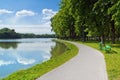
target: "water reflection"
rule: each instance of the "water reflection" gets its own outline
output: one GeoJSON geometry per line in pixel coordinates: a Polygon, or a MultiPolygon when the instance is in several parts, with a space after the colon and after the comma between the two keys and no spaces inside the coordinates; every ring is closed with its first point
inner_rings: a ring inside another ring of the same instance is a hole
{"type": "Polygon", "coordinates": [[[7,49],[11,48],[16,49],[17,47],[18,42],[0,42],[0,48],[7,49]]]}
{"type": "Polygon", "coordinates": [[[21,69],[25,69],[30,67],[36,64],[41,63],[50,59],[51,55],[50,50],[51,52],[51,46],[54,46],[55,45],[55,41],[54,43],[51,39],[20,39],[18,40],[5,40],[7,41],[1,40],[0,43],[0,77],[3,77],[1,78],[5,77],[14,72],[21,69]]]}
{"type": "Polygon", "coordinates": [[[52,39],[20,39],[16,40],[1,40],[0,43],[0,76],[1,78],[5,77],[14,72],[18,70],[25,69],[35,65],[36,64],[38,64],[48,60],[51,58],[52,58],[56,57],[60,55],[64,52],[66,51],[66,46],[64,44],[57,42],[53,42],[52,39]]]}
{"type": "Polygon", "coordinates": [[[57,42],[56,41],[56,45],[52,47],[51,48],[51,53],[52,57],[51,58],[57,57],[58,56],[65,52],[67,49],[67,48],[63,43],[57,42]]]}

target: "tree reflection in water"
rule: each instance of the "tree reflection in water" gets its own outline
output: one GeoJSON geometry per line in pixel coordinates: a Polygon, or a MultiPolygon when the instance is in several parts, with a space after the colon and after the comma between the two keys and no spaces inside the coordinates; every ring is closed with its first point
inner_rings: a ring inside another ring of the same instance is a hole
{"type": "Polygon", "coordinates": [[[51,53],[52,57],[51,58],[57,57],[58,56],[62,54],[67,50],[67,46],[65,44],[58,42],[55,43],[57,44],[53,47],[51,47],[51,53]]]}
{"type": "Polygon", "coordinates": [[[11,48],[16,49],[18,44],[18,42],[0,42],[0,48],[7,49],[11,48]]]}

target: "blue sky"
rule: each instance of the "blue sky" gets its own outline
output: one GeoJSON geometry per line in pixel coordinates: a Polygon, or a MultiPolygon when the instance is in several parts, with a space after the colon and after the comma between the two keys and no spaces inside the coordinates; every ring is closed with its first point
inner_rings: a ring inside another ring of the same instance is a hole
{"type": "Polygon", "coordinates": [[[1,0],[0,3],[0,28],[6,27],[11,28],[16,30],[16,32],[25,33],[34,33],[39,34],[52,33],[54,32],[51,32],[50,22],[50,18],[54,16],[57,12],[59,10],[59,6],[60,0],[1,0]]]}

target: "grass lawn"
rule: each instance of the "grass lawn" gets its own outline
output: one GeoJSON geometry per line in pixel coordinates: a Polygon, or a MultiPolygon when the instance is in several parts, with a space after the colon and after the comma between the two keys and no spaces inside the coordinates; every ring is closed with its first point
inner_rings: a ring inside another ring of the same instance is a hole
{"type": "Polygon", "coordinates": [[[69,60],[76,55],[77,55],[78,51],[78,48],[74,45],[70,43],[62,41],[60,41],[58,42],[64,43],[67,47],[67,48],[66,52],[57,57],[55,57],[41,64],[38,64],[34,66],[31,68],[25,70],[21,70],[14,73],[7,77],[8,78],[2,79],[5,80],[34,80],[39,77],[48,72],[64,63],[69,60]]]}
{"type": "MultiPolygon", "coordinates": [[[[99,50],[104,54],[106,62],[107,69],[109,80],[120,80],[120,44],[115,44],[110,46],[112,46],[112,51],[109,53],[104,52],[106,51],[101,51],[99,48],[99,43],[97,42],[87,42],[83,43],[84,44],[92,47],[99,50]]],[[[83,42],[79,42],[81,43],[83,42]]]]}

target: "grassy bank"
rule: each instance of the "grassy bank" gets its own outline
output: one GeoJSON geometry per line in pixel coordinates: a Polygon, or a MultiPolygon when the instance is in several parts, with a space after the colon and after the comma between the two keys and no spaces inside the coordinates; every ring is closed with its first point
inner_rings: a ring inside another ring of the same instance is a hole
{"type": "Polygon", "coordinates": [[[63,43],[67,46],[67,50],[61,55],[57,57],[55,57],[51,59],[50,60],[45,62],[41,64],[38,64],[34,66],[31,68],[25,70],[21,70],[12,74],[6,78],[2,80],[34,80],[39,77],[48,72],[64,63],[69,60],[73,57],[78,53],[78,48],[74,45],[70,43],[62,41],[58,41],[63,43]]]}
{"type": "MultiPolygon", "coordinates": [[[[104,55],[105,57],[107,69],[109,80],[120,80],[120,44],[115,44],[110,46],[112,46],[112,51],[109,53],[104,52],[106,51],[101,51],[104,55]]],[[[99,43],[97,42],[86,42],[82,44],[85,44],[99,50],[99,43]]]]}

